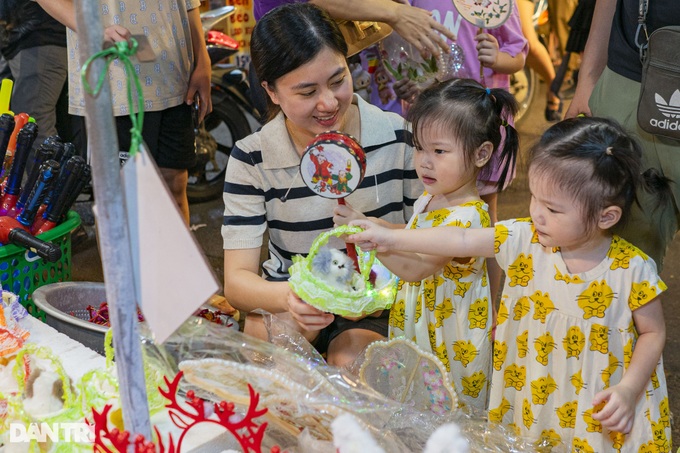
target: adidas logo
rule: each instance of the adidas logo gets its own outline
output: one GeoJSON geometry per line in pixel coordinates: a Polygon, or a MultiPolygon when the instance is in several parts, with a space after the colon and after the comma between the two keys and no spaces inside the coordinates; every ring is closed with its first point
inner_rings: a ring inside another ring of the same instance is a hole
{"type": "Polygon", "coordinates": [[[664,99],[662,96],[655,92],[655,99],[657,106],[659,110],[665,117],[672,118],[680,118],[680,90],[676,90],[672,95],[668,103],[664,99]]]}
{"type": "Polygon", "coordinates": [[[651,118],[649,122],[651,126],[662,129],[676,131],[680,130],[680,90],[676,89],[674,93],[671,96],[668,102],[659,94],[655,92],[655,100],[658,110],[667,119],[661,119],[651,118]]]}

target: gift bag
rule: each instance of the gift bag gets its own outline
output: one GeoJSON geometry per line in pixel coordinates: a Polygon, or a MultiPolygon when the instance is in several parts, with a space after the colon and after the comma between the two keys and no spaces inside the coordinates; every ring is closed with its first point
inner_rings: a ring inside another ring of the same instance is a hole
{"type": "Polygon", "coordinates": [[[640,92],[637,115],[638,126],[645,131],[654,135],[680,140],[680,26],[669,26],[655,30],[649,37],[647,50],[644,57],[640,92]]]}

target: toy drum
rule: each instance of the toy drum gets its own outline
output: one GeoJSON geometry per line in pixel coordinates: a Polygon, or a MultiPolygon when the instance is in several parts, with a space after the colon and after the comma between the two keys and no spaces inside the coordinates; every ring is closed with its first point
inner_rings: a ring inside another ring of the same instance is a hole
{"type": "Polygon", "coordinates": [[[354,191],[359,185],[363,179],[366,167],[366,157],[362,148],[352,136],[338,131],[329,131],[317,135],[307,148],[301,159],[300,166],[300,174],[306,185],[317,194],[325,198],[342,199],[354,191]]]}

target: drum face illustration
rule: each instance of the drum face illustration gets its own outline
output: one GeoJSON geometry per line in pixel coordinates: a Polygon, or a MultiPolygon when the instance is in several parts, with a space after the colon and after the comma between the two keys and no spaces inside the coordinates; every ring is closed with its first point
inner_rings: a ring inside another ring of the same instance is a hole
{"type": "Polygon", "coordinates": [[[364,177],[366,165],[366,159],[364,151],[355,139],[349,135],[335,131],[318,134],[313,141],[309,144],[300,162],[300,174],[306,185],[317,194],[325,198],[342,199],[354,191],[359,185],[364,177]]]}

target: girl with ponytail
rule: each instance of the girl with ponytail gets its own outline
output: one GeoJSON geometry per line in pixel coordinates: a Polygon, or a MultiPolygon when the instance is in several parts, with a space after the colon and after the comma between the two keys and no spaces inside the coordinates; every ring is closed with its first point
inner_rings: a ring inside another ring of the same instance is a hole
{"type": "Polygon", "coordinates": [[[558,123],[546,131],[529,156],[529,184],[531,195],[530,218],[498,222],[494,228],[469,229],[442,228],[407,231],[385,229],[365,220],[351,222],[367,230],[347,238],[367,249],[377,248],[381,260],[394,254],[494,257],[507,275],[497,319],[488,419],[513,426],[521,436],[532,438],[543,445],[566,445],[570,451],[606,451],[637,452],[644,447],[652,451],[670,451],[670,411],[662,359],[666,329],[659,295],[667,288],[658,275],[655,262],[633,245],[611,232],[613,227],[626,219],[640,187],[654,194],[661,204],[670,202],[670,182],[655,171],[642,172],[641,148],[616,122],[599,118],[575,118],[558,123]]]}
{"type": "MultiPolygon", "coordinates": [[[[415,149],[415,169],[426,190],[414,204],[414,213],[405,229],[429,229],[452,225],[473,228],[489,227],[491,223],[487,204],[481,199],[477,187],[478,179],[493,172],[492,162],[502,162],[498,184],[501,188],[513,173],[519,145],[517,132],[507,121],[507,116],[516,113],[516,101],[506,90],[488,89],[471,79],[453,79],[435,85],[423,91],[409,110],[407,118],[412,124],[415,149]],[[505,136],[505,145],[500,149],[502,130],[505,136]]],[[[388,256],[380,256],[381,262],[401,279],[399,291],[390,313],[389,334],[391,338],[402,336],[416,341],[423,349],[432,351],[447,367],[451,381],[461,401],[470,408],[483,412],[486,408],[491,369],[493,309],[486,260],[475,255],[430,256],[392,253],[388,256]]],[[[335,223],[346,223],[353,218],[350,206],[337,206],[334,219],[335,223]]]]}

